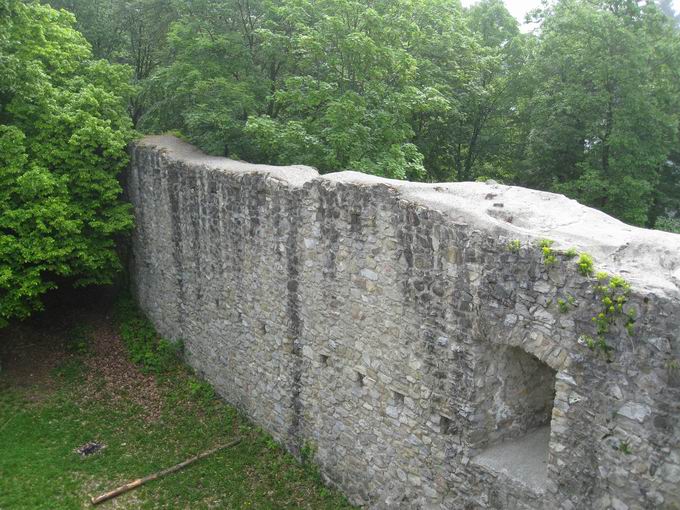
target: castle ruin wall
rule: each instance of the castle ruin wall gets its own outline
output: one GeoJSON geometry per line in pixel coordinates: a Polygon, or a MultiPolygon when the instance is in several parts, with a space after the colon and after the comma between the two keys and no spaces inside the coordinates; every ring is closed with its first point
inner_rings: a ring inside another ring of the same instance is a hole
{"type": "Polygon", "coordinates": [[[323,175],[308,167],[269,167],[209,157],[173,137],[148,137],[134,145],[126,188],[136,211],[132,269],[136,299],[164,337],[184,340],[187,361],[227,399],[295,454],[309,446],[326,481],[342,490],[352,503],[372,508],[470,509],[680,509],[680,236],[630,227],[562,196],[492,183],[421,184],[393,181],[351,172],[323,175]],[[570,248],[593,255],[596,269],[622,275],[632,286],[619,315],[611,320],[601,348],[593,319],[603,308],[596,277],[581,275],[577,261],[565,252],[570,248]],[[552,238],[556,262],[547,264],[538,242],[552,238]]]}

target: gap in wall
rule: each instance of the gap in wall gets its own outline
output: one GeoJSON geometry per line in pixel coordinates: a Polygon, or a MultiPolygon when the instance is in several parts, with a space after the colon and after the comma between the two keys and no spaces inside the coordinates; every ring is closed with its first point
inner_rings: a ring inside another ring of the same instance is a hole
{"type": "Polygon", "coordinates": [[[504,347],[498,354],[494,363],[496,370],[496,377],[486,390],[485,395],[490,403],[487,411],[489,428],[487,441],[483,450],[473,459],[475,463],[488,469],[505,475],[537,492],[542,492],[547,482],[547,467],[552,411],[554,403],[556,371],[532,355],[517,347],[504,347]]]}

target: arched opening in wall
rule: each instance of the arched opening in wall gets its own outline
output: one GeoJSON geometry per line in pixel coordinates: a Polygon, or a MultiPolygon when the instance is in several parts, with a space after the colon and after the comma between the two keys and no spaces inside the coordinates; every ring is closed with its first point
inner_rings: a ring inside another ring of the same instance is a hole
{"type": "Polygon", "coordinates": [[[502,473],[536,491],[542,491],[546,485],[551,416],[554,403],[556,371],[532,355],[517,347],[504,347],[493,352],[485,367],[485,372],[481,387],[480,397],[477,401],[482,433],[477,436],[476,446],[482,451],[473,458],[475,463],[492,471],[502,473]]]}

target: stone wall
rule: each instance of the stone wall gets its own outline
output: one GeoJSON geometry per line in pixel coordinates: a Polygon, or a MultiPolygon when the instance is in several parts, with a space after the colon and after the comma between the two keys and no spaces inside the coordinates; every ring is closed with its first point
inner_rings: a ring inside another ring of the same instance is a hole
{"type": "Polygon", "coordinates": [[[680,508],[680,236],[630,227],[562,196],[490,183],[419,184],[385,180],[352,172],[322,175],[307,167],[267,167],[208,157],[172,137],[147,137],[133,148],[127,189],[136,211],[133,270],[136,299],[164,336],[185,341],[187,360],[226,398],[295,453],[308,444],[326,480],[341,489],[353,503],[373,508],[420,508],[593,509],[680,508]],[[600,348],[592,317],[603,310],[597,279],[580,274],[576,260],[563,253],[571,247],[593,254],[597,269],[623,275],[633,286],[620,312],[614,313],[600,348]],[[555,240],[556,263],[547,265],[537,244],[543,237],[555,240]]]}

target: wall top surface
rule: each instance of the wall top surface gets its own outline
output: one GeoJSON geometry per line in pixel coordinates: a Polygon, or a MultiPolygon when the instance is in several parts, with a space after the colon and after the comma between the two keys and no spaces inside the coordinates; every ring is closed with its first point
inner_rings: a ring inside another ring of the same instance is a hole
{"type": "Polygon", "coordinates": [[[602,212],[585,206],[563,195],[498,184],[494,182],[420,183],[392,180],[352,171],[346,171],[320,176],[315,169],[303,165],[287,166],[259,165],[206,155],[191,145],[171,136],[148,136],[136,143],[141,146],[156,147],[168,159],[211,170],[233,173],[261,173],[297,188],[313,182],[332,186],[339,184],[389,188],[400,198],[413,204],[438,211],[448,216],[452,222],[471,226],[509,240],[517,239],[523,242],[533,242],[542,238],[555,240],[555,250],[565,250],[572,247],[593,256],[597,270],[603,270],[622,275],[640,291],[653,292],[673,298],[680,298],[680,235],[630,226],[602,212]]]}

